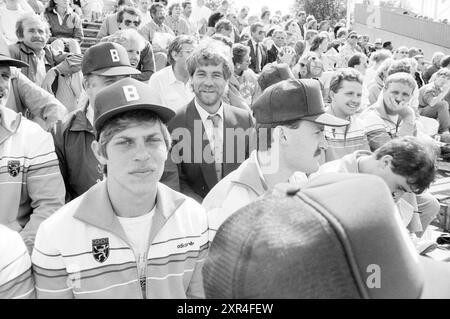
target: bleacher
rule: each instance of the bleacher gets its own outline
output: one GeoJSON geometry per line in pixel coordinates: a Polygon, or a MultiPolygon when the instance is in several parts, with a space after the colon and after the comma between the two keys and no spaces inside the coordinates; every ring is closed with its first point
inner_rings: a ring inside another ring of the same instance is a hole
{"type": "Polygon", "coordinates": [[[83,54],[90,47],[98,42],[97,37],[97,35],[101,26],[101,22],[83,22],[83,28],[84,36],[81,43],[81,50],[83,54]]]}

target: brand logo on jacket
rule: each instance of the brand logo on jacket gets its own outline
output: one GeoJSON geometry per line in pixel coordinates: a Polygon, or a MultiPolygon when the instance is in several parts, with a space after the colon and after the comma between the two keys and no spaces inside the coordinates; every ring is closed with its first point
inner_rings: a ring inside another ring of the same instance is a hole
{"type": "Polygon", "coordinates": [[[92,251],[94,259],[98,262],[101,263],[105,262],[109,256],[109,238],[103,238],[99,239],[93,239],[92,242],[92,251]]]}
{"type": "Polygon", "coordinates": [[[193,246],[194,244],[194,242],[192,241],[189,242],[180,244],[176,247],[178,248],[181,249],[179,248],[184,248],[189,246],[193,246]]]}
{"type": "Polygon", "coordinates": [[[10,162],[9,160],[7,166],[8,172],[12,177],[16,177],[20,172],[20,161],[16,160],[11,160],[10,162]]]}

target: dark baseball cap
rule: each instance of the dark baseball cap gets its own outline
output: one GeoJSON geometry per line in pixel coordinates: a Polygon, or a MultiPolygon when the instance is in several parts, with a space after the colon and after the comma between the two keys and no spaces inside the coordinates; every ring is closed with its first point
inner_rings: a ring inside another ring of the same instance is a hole
{"type": "Polygon", "coordinates": [[[288,79],[280,82],[268,87],[256,101],[253,106],[253,114],[258,124],[267,124],[280,123],[295,120],[305,120],[329,126],[344,126],[349,124],[349,122],[329,114],[325,113],[325,109],[319,82],[314,79],[288,79]]]}
{"type": "Polygon", "coordinates": [[[82,71],[83,75],[93,74],[105,76],[127,75],[140,74],[141,72],[131,66],[126,49],[122,45],[112,42],[103,42],[90,47],[85,53],[82,62],[82,71]]]}
{"type": "Polygon", "coordinates": [[[166,107],[159,105],[152,104],[153,99],[152,92],[145,83],[139,81],[131,78],[124,78],[106,87],[99,91],[95,98],[94,107],[94,126],[97,138],[105,122],[109,119],[121,113],[133,110],[147,110],[153,112],[161,119],[163,123],[167,123],[175,115],[174,111],[166,107]]]}
{"type": "Polygon", "coordinates": [[[295,78],[288,64],[284,63],[272,63],[265,66],[261,72],[258,78],[258,83],[263,91],[268,87],[283,80],[291,79],[295,78]]]}
{"type": "Polygon", "coordinates": [[[292,184],[277,185],[273,192],[235,212],[219,228],[212,242],[202,270],[205,293],[207,299],[223,299],[236,298],[240,299],[327,298],[353,299],[406,298],[450,298],[450,264],[418,255],[404,226],[390,192],[384,180],[375,175],[331,173],[319,175],[301,187],[294,188],[292,184]]]}

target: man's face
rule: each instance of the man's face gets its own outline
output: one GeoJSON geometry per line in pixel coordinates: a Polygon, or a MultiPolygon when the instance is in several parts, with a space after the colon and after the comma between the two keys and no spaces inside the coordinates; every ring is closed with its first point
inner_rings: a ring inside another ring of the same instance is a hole
{"type": "Polygon", "coordinates": [[[137,68],[138,65],[140,60],[140,53],[141,53],[139,45],[137,43],[131,42],[133,43],[129,43],[126,48],[130,63],[133,68],[137,68]]]}
{"type": "Polygon", "coordinates": [[[184,9],[183,11],[185,16],[187,17],[191,17],[190,16],[192,13],[192,6],[191,4],[187,4],[184,9]]]}
{"type": "Polygon", "coordinates": [[[181,6],[177,5],[172,8],[172,18],[173,16],[176,20],[181,14],[181,6]]]}
{"type": "Polygon", "coordinates": [[[219,33],[222,35],[226,36],[227,37],[231,38],[231,36],[233,29],[230,27],[229,29],[223,28],[221,29],[219,33]]]}
{"type": "Polygon", "coordinates": [[[114,76],[108,76],[94,75],[96,74],[89,76],[89,79],[86,78],[83,80],[86,92],[88,96],[90,101],[94,101],[96,96],[99,91],[107,86],[112,84],[128,76],[124,75],[114,76]]]}
{"type": "Polygon", "coordinates": [[[388,88],[383,90],[383,100],[386,107],[386,111],[390,114],[399,114],[404,107],[409,107],[408,103],[412,96],[413,92],[413,88],[412,88],[406,84],[398,82],[394,82],[389,84],[388,88]]]}
{"type": "Polygon", "coordinates": [[[237,26],[238,24],[238,22],[236,14],[232,13],[231,13],[227,15],[228,20],[234,25],[237,26]]]}
{"type": "Polygon", "coordinates": [[[28,20],[23,23],[23,39],[21,39],[24,43],[28,47],[35,51],[42,50],[45,46],[49,38],[49,34],[46,32],[46,28],[43,22],[35,21],[30,21],[28,20]]]}
{"type": "Polygon", "coordinates": [[[240,64],[240,70],[242,71],[246,71],[248,69],[251,62],[251,58],[249,53],[248,53],[242,58],[242,62],[240,64]]]}
{"type": "Polygon", "coordinates": [[[213,107],[220,101],[225,90],[227,84],[227,80],[225,80],[223,72],[223,65],[222,63],[216,66],[212,65],[204,66],[198,66],[193,75],[191,80],[191,84],[196,97],[202,105],[207,108],[209,107],[213,107]]]}
{"type": "Polygon", "coordinates": [[[11,73],[10,68],[9,66],[0,66],[0,105],[4,106],[5,105],[8,98],[10,86],[11,73]]]}
{"type": "Polygon", "coordinates": [[[108,175],[108,183],[113,183],[125,191],[135,194],[143,194],[155,188],[163,173],[165,160],[167,159],[168,150],[159,124],[150,122],[146,122],[133,125],[113,136],[106,146],[106,157],[101,155],[93,146],[97,158],[101,164],[107,165],[108,175]]]}
{"type": "Polygon", "coordinates": [[[330,90],[331,104],[332,108],[338,112],[346,117],[350,117],[356,113],[360,107],[361,102],[362,90],[362,86],[359,82],[353,81],[348,81],[344,80],[341,84],[341,88],[336,93],[331,91],[330,90]]]}
{"type": "Polygon", "coordinates": [[[123,20],[119,25],[119,29],[123,30],[126,29],[136,29],[139,27],[140,23],[140,17],[136,15],[132,15],[127,13],[128,12],[124,12],[123,19],[123,20]]]}
{"type": "Polygon", "coordinates": [[[304,14],[299,14],[298,17],[298,23],[300,24],[304,24],[306,21],[306,15],[304,14]]]}
{"type": "Polygon", "coordinates": [[[139,7],[142,12],[147,12],[149,9],[150,4],[150,0],[139,0],[139,7]]]}
{"type": "Polygon", "coordinates": [[[426,68],[426,64],[424,58],[419,58],[417,59],[418,65],[418,72],[422,73],[425,72],[426,68]]]}
{"type": "Polygon", "coordinates": [[[355,34],[353,34],[349,36],[347,40],[350,45],[355,46],[357,43],[358,36],[355,34]]]}
{"type": "Polygon", "coordinates": [[[185,43],[186,44],[182,44],[180,52],[177,53],[173,56],[176,62],[177,67],[178,66],[182,66],[185,71],[187,72],[187,68],[186,61],[190,55],[191,55],[194,50],[195,46],[193,44],[185,43]]]}
{"type": "Polygon", "coordinates": [[[262,27],[257,27],[255,31],[255,32],[252,33],[252,38],[253,38],[255,42],[259,43],[263,41],[264,38],[266,33],[265,32],[262,27]]]}
{"type": "Polygon", "coordinates": [[[158,8],[155,13],[155,14],[152,15],[152,18],[156,23],[161,24],[164,22],[165,18],[165,9],[163,8],[158,8]]]}
{"type": "Polygon", "coordinates": [[[286,44],[286,34],[281,32],[278,32],[273,36],[273,40],[276,46],[280,48],[284,47],[286,44]]]}
{"type": "Polygon", "coordinates": [[[306,174],[310,174],[316,172],[320,166],[319,161],[320,156],[323,149],[326,149],[326,141],[323,133],[324,129],[323,125],[308,121],[300,121],[299,127],[294,130],[283,126],[283,134],[286,135],[281,137],[280,146],[280,155],[283,156],[283,161],[293,172],[300,171],[306,174]]]}
{"type": "Polygon", "coordinates": [[[408,183],[406,177],[396,174],[392,171],[391,166],[392,157],[390,155],[386,155],[378,160],[378,166],[374,173],[376,175],[382,178],[390,189],[393,198],[396,202],[407,192],[412,192],[411,188],[408,183]]]}
{"type": "Polygon", "coordinates": [[[407,58],[409,57],[409,53],[407,48],[399,48],[396,52],[395,56],[393,57],[396,59],[400,59],[407,58]]]}
{"type": "Polygon", "coordinates": [[[435,80],[434,81],[436,86],[440,87],[441,88],[448,84],[450,81],[450,79],[445,76],[439,75],[441,76],[436,76],[435,80]]]}

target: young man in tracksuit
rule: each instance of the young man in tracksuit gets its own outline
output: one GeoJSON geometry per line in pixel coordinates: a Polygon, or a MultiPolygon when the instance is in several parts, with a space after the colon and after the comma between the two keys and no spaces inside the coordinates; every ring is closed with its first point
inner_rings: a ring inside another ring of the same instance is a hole
{"type": "Polygon", "coordinates": [[[94,126],[96,134],[91,148],[103,169],[105,179],[62,208],[46,223],[40,227],[32,257],[37,298],[204,298],[201,270],[208,247],[208,225],[205,211],[200,204],[160,183],[171,142],[170,135],[165,124],[176,114],[166,107],[151,104],[152,98],[147,85],[127,77],[101,90],[95,100],[94,126]]]}

